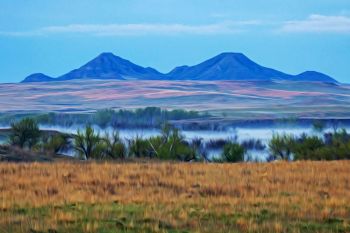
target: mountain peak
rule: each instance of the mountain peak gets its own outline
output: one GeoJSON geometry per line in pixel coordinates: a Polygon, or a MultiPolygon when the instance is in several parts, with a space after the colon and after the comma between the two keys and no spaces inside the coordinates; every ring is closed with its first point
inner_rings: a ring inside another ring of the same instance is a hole
{"type": "Polygon", "coordinates": [[[115,55],[111,52],[104,52],[100,54],[94,59],[92,60],[99,59],[112,59],[119,58],[119,57],[115,55]]]}
{"type": "Polygon", "coordinates": [[[107,57],[116,56],[111,52],[103,52],[98,56],[101,57],[107,57]]]}
{"type": "Polygon", "coordinates": [[[220,53],[220,54],[216,56],[219,57],[236,57],[234,58],[241,57],[246,57],[243,53],[233,52],[222,52],[224,53],[220,53]]]}
{"type": "Polygon", "coordinates": [[[89,62],[86,64],[89,64],[90,62],[97,61],[110,61],[115,62],[124,61],[128,61],[124,59],[118,56],[117,56],[110,52],[104,52],[100,54],[89,62]]]}

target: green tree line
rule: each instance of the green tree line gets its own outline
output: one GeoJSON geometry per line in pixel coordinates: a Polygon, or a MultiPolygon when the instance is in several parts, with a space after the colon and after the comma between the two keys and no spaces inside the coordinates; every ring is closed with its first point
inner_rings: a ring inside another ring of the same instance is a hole
{"type": "MultiPolygon", "coordinates": [[[[142,158],[165,160],[172,160],[188,162],[191,161],[210,161],[207,155],[207,152],[203,146],[202,139],[196,138],[189,142],[185,140],[183,134],[176,128],[168,124],[163,124],[160,135],[147,138],[143,138],[139,136],[126,140],[121,139],[117,130],[103,134],[97,133],[91,125],[87,125],[84,130],[78,130],[77,135],[72,135],[60,133],[48,135],[43,135],[39,128],[38,124],[33,118],[25,118],[17,122],[11,124],[11,132],[9,138],[11,145],[19,148],[51,154],[57,154],[72,147],[79,158],[87,160],[142,158]]],[[[268,161],[281,160],[333,160],[350,159],[350,136],[345,129],[339,130],[335,128],[333,132],[308,136],[306,133],[300,136],[274,134],[268,145],[269,154],[268,161]]],[[[226,140],[221,140],[216,143],[222,145],[223,149],[220,157],[210,160],[213,162],[242,162],[246,160],[248,148],[264,148],[259,140],[252,139],[241,143],[234,141],[226,140]]],[[[215,141],[210,144],[215,147],[215,141]]]]}

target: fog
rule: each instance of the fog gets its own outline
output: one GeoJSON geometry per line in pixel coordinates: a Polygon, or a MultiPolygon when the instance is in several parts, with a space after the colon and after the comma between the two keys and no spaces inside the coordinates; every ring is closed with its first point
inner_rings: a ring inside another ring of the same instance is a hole
{"type": "MultiPolygon", "coordinates": [[[[274,134],[285,134],[299,136],[305,133],[309,135],[322,135],[318,132],[314,131],[312,127],[293,127],[289,126],[267,127],[244,127],[230,128],[226,130],[219,131],[203,130],[181,130],[181,132],[189,143],[192,139],[201,138],[203,143],[209,142],[211,140],[224,139],[228,139],[232,141],[236,141],[240,143],[246,140],[252,139],[261,140],[262,144],[267,147],[263,150],[247,150],[247,156],[251,159],[259,161],[264,161],[267,157],[269,153],[268,150],[268,143],[274,134]]],[[[135,137],[148,138],[152,136],[160,135],[160,129],[118,129],[121,138],[126,141],[135,137]]],[[[84,130],[84,126],[63,127],[57,126],[40,125],[40,129],[45,130],[52,130],[65,133],[76,134],[78,130],[84,130]]],[[[109,134],[115,129],[111,128],[102,129],[97,126],[93,126],[94,130],[102,135],[109,133],[109,134]]],[[[216,157],[221,154],[221,149],[212,149],[207,151],[210,158],[216,157]]],[[[6,143],[7,139],[4,137],[0,137],[0,143],[6,143]]],[[[334,129],[328,128],[323,131],[325,132],[332,132],[334,129]]],[[[70,155],[74,155],[74,151],[69,151],[64,154],[70,155]]],[[[350,126],[345,127],[341,127],[350,132],[350,126]]],[[[9,127],[0,127],[4,129],[9,127]]]]}
{"type": "MultiPolygon", "coordinates": [[[[253,139],[261,140],[262,143],[266,146],[266,150],[248,150],[246,156],[258,161],[264,161],[267,157],[269,153],[268,150],[268,143],[274,134],[290,134],[295,136],[299,136],[305,133],[309,135],[322,135],[319,133],[314,131],[312,127],[302,127],[281,126],[277,127],[261,127],[257,128],[247,127],[239,127],[221,131],[199,130],[182,130],[181,132],[187,141],[197,138],[201,138],[204,143],[209,141],[209,140],[226,139],[234,140],[238,142],[242,142],[246,140],[253,139]]],[[[120,137],[125,140],[134,138],[136,136],[144,138],[148,138],[152,136],[160,135],[160,129],[118,129],[120,137]]],[[[47,130],[54,130],[62,132],[76,134],[78,129],[83,130],[85,126],[63,127],[47,126],[43,125],[39,128],[47,130]]],[[[97,126],[94,126],[95,131],[101,134],[112,133],[113,128],[102,129],[97,126]]],[[[214,150],[207,150],[208,154],[210,158],[216,157],[221,154],[221,150],[216,149],[214,150]]],[[[330,132],[334,129],[328,128],[323,132],[330,132]]],[[[345,130],[349,130],[348,126],[345,130]]]]}
{"type": "MultiPolygon", "coordinates": [[[[266,127],[262,128],[239,127],[235,128],[231,128],[226,130],[219,131],[203,130],[181,130],[181,133],[185,136],[186,140],[191,140],[195,138],[202,138],[205,142],[214,139],[232,139],[237,138],[239,142],[250,139],[259,139],[266,143],[272,138],[273,134],[291,134],[297,136],[299,136],[304,133],[311,134],[319,134],[312,129],[312,127],[266,127]]],[[[144,138],[148,138],[152,136],[160,135],[160,129],[117,129],[121,137],[125,139],[130,139],[136,136],[144,138]]],[[[53,130],[62,132],[67,133],[76,134],[79,129],[84,131],[84,126],[62,127],[57,126],[53,126],[41,125],[39,129],[46,130],[53,130]]],[[[93,126],[94,130],[100,134],[111,133],[113,130],[113,128],[109,128],[103,129],[97,126],[93,126]]],[[[325,130],[325,132],[332,131],[330,128],[325,130]]],[[[346,127],[346,131],[350,129],[349,127],[346,127]]]]}

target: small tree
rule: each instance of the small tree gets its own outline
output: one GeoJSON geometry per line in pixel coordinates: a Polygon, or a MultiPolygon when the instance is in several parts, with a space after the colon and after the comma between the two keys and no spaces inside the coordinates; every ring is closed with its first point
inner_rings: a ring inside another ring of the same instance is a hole
{"type": "Polygon", "coordinates": [[[237,143],[230,142],[225,145],[221,156],[223,161],[232,163],[244,161],[244,158],[245,150],[242,146],[237,143]]]}
{"type": "Polygon", "coordinates": [[[169,125],[170,124],[165,124],[162,129],[160,136],[152,137],[147,140],[148,144],[148,153],[150,157],[155,157],[160,159],[169,160],[191,161],[196,159],[196,151],[195,147],[191,147],[185,140],[184,136],[175,128],[169,125]]]}
{"type": "Polygon", "coordinates": [[[139,158],[142,157],[148,157],[150,153],[150,146],[148,142],[144,139],[141,137],[137,135],[137,136],[129,140],[128,139],[129,149],[129,155],[132,156],[139,158]]]}
{"type": "Polygon", "coordinates": [[[96,134],[93,129],[90,125],[86,125],[85,132],[81,132],[79,129],[76,136],[75,135],[74,143],[74,147],[79,153],[82,156],[86,159],[99,159],[103,157],[103,148],[102,141],[98,133],[96,134]]]}
{"type": "Polygon", "coordinates": [[[307,136],[302,138],[295,142],[295,144],[293,148],[294,160],[316,160],[321,159],[319,152],[321,148],[322,150],[325,144],[319,137],[315,136],[307,136]]]}
{"type": "Polygon", "coordinates": [[[102,128],[106,128],[109,124],[111,124],[114,114],[115,116],[115,111],[112,109],[104,109],[102,110],[98,110],[93,116],[94,123],[95,123],[102,128]]]}
{"type": "Polygon", "coordinates": [[[107,132],[106,135],[103,139],[105,146],[105,151],[106,155],[113,159],[120,158],[124,159],[126,156],[127,151],[125,145],[121,139],[118,131],[114,130],[110,136],[107,132]]]}
{"type": "Polygon", "coordinates": [[[326,125],[320,120],[315,120],[312,125],[314,131],[316,131],[318,133],[322,133],[325,129],[326,125]]]}
{"type": "Polygon", "coordinates": [[[283,135],[281,136],[275,133],[269,143],[269,148],[272,158],[271,160],[280,159],[285,160],[289,160],[291,159],[291,155],[293,148],[295,139],[290,135],[283,135]]]}
{"type": "Polygon", "coordinates": [[[70,139],[71,137],[67,134],[61,134],[61,133],[52,136],[48,138],[48,140],[44,146],[45,150],[53,153],[56,154],[61,151],[64,150],[68,149],[71,143],[70,139]]]}
{"type": "Polygon", "coordinates": [[[331,126],[333,129],[334,134],[337,133],[340,125],[340,122],[336,119],[335,119],[330,122],[331,126]]]}
{"type": "Polygon", "coordinates": [[[12,123],[11,126],[10,143],[13,145],[23,148],[27,146],[30,149],[36,144],[38,143],[40,136],[40,131],[37,122],[30,118],[25,118],[20,121],[15,123],[12,123]]]}

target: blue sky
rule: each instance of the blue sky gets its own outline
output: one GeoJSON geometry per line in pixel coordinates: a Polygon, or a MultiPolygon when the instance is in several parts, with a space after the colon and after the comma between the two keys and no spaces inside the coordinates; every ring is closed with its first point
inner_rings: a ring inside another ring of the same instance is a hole
{"type": "Polygon", "coordinates": [[[350,0],[344,0],[173,0],[62,0],[58,1],[48,0],[0,0],[0,82],[18,82],[31,73],[41,72],[54,77],[67,72],[82,65],[102,52],[111,52],[142,66],[151,66],[165,73],[180,65],[193,65],[223,52],[241,52],[260,64],[293,74],[301,73],[306,70],[316,70],[327,74],[342,82],[350,83],[350,0]]]}

